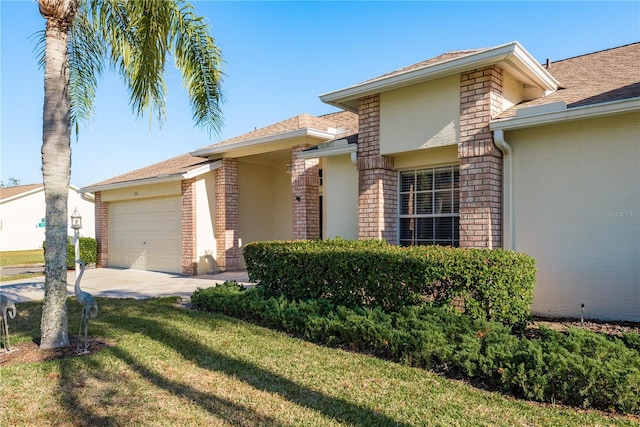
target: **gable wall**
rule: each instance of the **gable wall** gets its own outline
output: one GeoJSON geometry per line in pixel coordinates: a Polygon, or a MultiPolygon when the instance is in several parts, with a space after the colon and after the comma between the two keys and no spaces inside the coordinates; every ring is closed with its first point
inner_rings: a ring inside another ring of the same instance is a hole
{"type": "Polygon", "coordinates": [[[385,155],[448,145],[454,145],[458,143],[460,122],[460,101],[459,76],[455,75],[394,90],[380,94],[380,154],[385,155]]]}

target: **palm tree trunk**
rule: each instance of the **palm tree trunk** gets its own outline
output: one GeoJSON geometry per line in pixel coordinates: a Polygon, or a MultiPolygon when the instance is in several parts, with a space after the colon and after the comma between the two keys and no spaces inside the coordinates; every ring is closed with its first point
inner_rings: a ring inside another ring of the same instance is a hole
{"type": "Polygon", "coordinates": [[[67,270],[66,266],[67,250],[67,203],[71,171],[70,122],[68,51],[67,45],[69,28],[75,9],[72,4],[78,1],[70,0],[54,1],[40,0],[40,11],[47,20],[45,38],[44,94],[43,123],[42,166],[45,198],[46,203],[45,292],[41,325],[41,339],[40,348],[46,349],[56,348],[69,345],[66,303],[67,291],[67,270]],[[45,7],[57,2],[53,12],[45,7]]]}

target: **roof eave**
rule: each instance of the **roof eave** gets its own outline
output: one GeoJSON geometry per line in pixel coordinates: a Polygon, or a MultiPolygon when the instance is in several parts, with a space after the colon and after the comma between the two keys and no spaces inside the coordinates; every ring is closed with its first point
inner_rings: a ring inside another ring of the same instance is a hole
{"type": "Polygon", "coordinates": [[[619,101],[614,101],[578,107],[569,108],[559,111],[548,112],[519,117],[515,117],[493,120],[490,123],[490,130],[512,130],[525,128],[562,122],[592,118],[625,113],[629,112],[640,111],[640,96],[619,101]]]}
{"type": "Polygon", "coordinates": [[[329,140],[335,138],[335,133],[311,128],[302,128],[296,130],[267,136],[265,137],[251,139],[229,144],[220,145],[216,145],[191,152],[190,155],[198,157],[206,157],[227,154],[231,152],[241,150],[275,142],[280,142],[285,140],[308,136],[314,138],[325,140],[329,140]]]}
{"type": "Polygon", "coordinates": [[[357,144],[347,144],[341,146],[306,150],[297,152],[296,156],[301,159],[312,159],[333,156],[338,155],[349,154],[357,152],[357,144]]]}
{"type": "Polygon", "coordinates": [[[39,192],[44,191],[44,187],[43,186],[34,189],[17,194],[6,198],[1,200],[0,201],[3,204],[11,201],[25,197],[26,197],[39,192]]]}
{"type": "Polygon", "coordinates": [[[487,49],[431,65],[421,69],[413,70],[372,81],[362,83],[336,91],[319,95],[322,101],[331,105],[357,113],[357,100],[363,97],[459,73],[473,69],[498,64],[503,66],[522,80],[529,84],[536,85],[547,91],[556,90],[559,86],[559,82],[543,67],[516,41],[503,45],[487,49]]]}
{"type": "Polygon", "coordinates": [[[82,188],[79,190],[85,193],[94,193],[98,191],[105,191],[152,184],[158,184],[179,181],[196,177],[208,172],[212,171],[221,167],[222,163],[221,161],[216,161],[183,173],[162,175],[154,177],[119,182],[101,185],[90,186],[82,188]]]}

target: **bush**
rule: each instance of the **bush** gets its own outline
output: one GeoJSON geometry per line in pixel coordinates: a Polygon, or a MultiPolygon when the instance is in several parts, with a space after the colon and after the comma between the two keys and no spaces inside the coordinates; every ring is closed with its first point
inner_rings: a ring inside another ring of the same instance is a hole
{"type": "Polygon", "coordinates": [[[466,313],[475,318],[499,321],[509,325],[524,325],[529,317],[535,279],[535,261],[527,255],[500,249],[489,250],[456,248],[435,246],[401,247],[389,245],[379,240],[356,241],[336,239],[323,241],[269,242],[252,242],[245,247],[244,255],[250,279],[259,283],[266,296],[283,296],[293,300],[330,299],[334,304],[349,307],[380,307],[387,312],[397,311],[404,307],[428,301],[452,309],[460,304],[466,313]]]}
{"type": "Polygon", "coordinates": [[[395,313],[385,313],[380,307],[351,309],[343,306],[334,306],[329,300],[291,301],[281,296],[264,299],[259,289],[244,290],[232,281],[214,288],[197,289],[191,298],[195,308],[222,313],[297,335],[318,343],[343,347],[383,357],[413,366],[481,380],[489,387],[533,400],[640,414],[640,354],[632,347],[636,341],[610,338],[585,330],[572,329],[566,334],[543,329],[539,338],[530,339],[512,334],[509,327],[502,324],[455,314],[440,308],[425,305],[406,307],[395,313]]]}
{"type": "MultiPolygon", "coordinates": [[[[87,237],[79,237],[79,255],[81,260],[82,260],[87,264],[97,263],[97,243],[96,239],[87,237]]],[[[75,246],[71,243],[71,239],[67,238],[67,269],[73,269],[75,265],[75,246]]],[[[46,242],[43,242],[43,249],[46,249],[46,242]]]]}

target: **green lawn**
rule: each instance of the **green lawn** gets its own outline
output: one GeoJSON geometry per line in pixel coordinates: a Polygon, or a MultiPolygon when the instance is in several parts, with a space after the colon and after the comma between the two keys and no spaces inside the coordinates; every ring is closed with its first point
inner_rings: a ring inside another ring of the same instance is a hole
{"type": "Polygon", "coordinates": [[[41,248],[36,250],[18,251],[0,251],[0,266],[3,267],[21,265],[44,264],[44,252],[41,248]]]}
{"type": "MultiPolygon", "coordinates": [[[[7,267],[25,265],[40,265],[44,264],[44,252],[41,248],[37,250],[19,251],[0,251],[0,267],[7,267]]],[[[15,280],[40,276],[40,274],[20,274],[22,275],[0,276],[0,282],[12,281],[15,280]]]]}
{"type": "MultiPolygon", "coordinates": [[[[176,307],[172,298],[139,301],[98,298],[99,316],[90,323],[90,334],[116,344],[95,354],[54,361],[12,365],[0,365],[0,425],[105,425],[316,426],[582,426],[634,425],[632,420],[600,413],[530,403],[479,390],[460,382],[446,379],[432,373],[367,356],[315,345],[277,332],[223,316],[176,307]]],[[[40,302],[19,304],[19,314],[10,324],[13,343],[33,341],[39,337],[40,302]]],[[[72,298],[69,302],[69,329],[75,333],[79,325],[79,306],[72,298]]]]}

